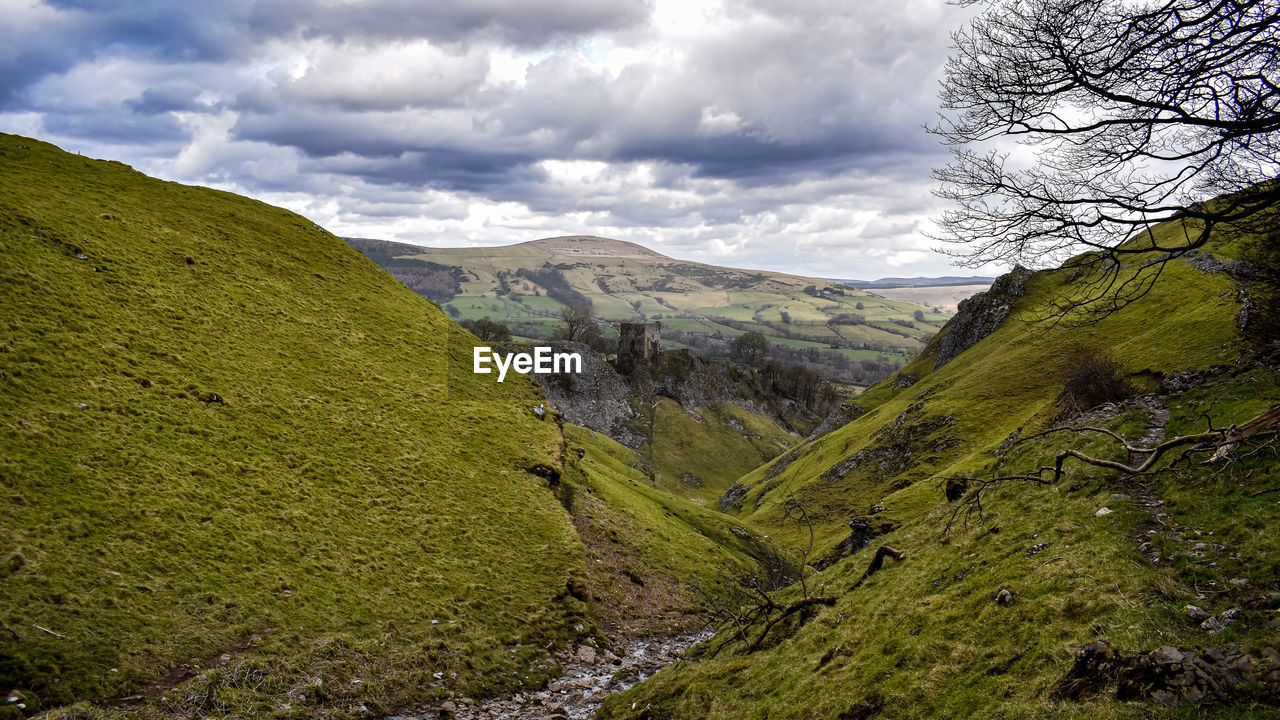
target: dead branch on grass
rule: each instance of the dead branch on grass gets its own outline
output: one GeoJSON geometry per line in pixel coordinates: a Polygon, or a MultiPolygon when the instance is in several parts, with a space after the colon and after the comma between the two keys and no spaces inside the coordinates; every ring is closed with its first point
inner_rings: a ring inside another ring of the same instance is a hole
{"type": "MultiPolygon", "coordinates": [[[[1244,423],[1220,428],[1209,427],[1208,431],[1171,438],[1148,448],[1134,446],[1119,434],[1107,429],[1089,426],[1055,428],[1017,440],[1014,445],[1054,434],[1068,432],[1078,434],[1097,433],[1116,441],[1131,457],[1136,456],[1142,461],[1131,464],[1093,456],[1072,448],[1059,450],[1052,466],[1043,466],[1029,473],[998,475],[1006,453],[996,465],[990,478],[955,476],[946,479],[965,482],[975,486],[953,510],[942,532],[949,532],[958,518],[962,517],[966,528],[975,516],[979,524],[984,518],[983,494],[990,489],[1011,481],[1019,481],[1042,485],[1058,483],[1065,474],[1065,463],[1072,459],[1094,467],[1115,471],[1125,478],[1160,473],[1184,462],[1189,464],[1193,455],[1204,454],[1209,456],[1200,464],[1222,469],[1234,462],[1233,454],[1245,444],[1267,438],[1274,439],[1280,434],[1280,404],[1275,404],[1244,423]],[[1180,447],[1184,451],[1165,468],[1156,467],[1162,457],[1180,447]]],[[[1269,442],[1252,449],[1242,456],[1247,457],[1267,449],[1277,451],[1273,443],[1269,442]]]]}

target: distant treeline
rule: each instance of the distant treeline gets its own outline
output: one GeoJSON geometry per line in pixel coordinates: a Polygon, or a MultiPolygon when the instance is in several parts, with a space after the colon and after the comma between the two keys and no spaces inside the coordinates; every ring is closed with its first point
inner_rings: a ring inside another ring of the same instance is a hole
{"type": "MultiPolygon", "coordinates": [[[[719,316],[707,316],[709,320],[735,329],[749,332],[758,330],[758,325],[766,325],[771,333],[790,339],[820,343],[834,348],[859,349],[894,354],[902,352],[902,347],[867,341],[858,342],[828,335],[813,335],[799,332],[794,328],[802,328],[806,325],[794,324],[789,326],[772,323],[750,323],[719,316]]],[[[862,323],[868,326],[910,339],[911,335],[900,330],[887,328],[880,324],[862,323]]],[[[826,327],[814,324],[813,327],[826,327]]],[[[899,325],[903,323],[893,321],[899,325]]],[[[847,315],[837,317],[849,317],[847,315]]]]}
{"type": "Polygon", "coordinates": [[[466,278],[465,271],[460,267],[444,265],[419,259],[396,257],[397,253],[406,253],[406,245],[371,239],[345,238],[346,241],[410,289],[438,303],[444,304],[461,293],[461,282],[466,278]]]}
{"type": "Polygon", "coordinates": [[[516,271],[516,275],[529,280],[545,288],[547,296],[569,306],[591,306],[592,302],[588,297],[572,287],[559,269],[549,263],[545,263],[541,268],[533,269],[520,268],[516,271]]]}
{"type": "MultiPolygon", "coordinates": [[[[898,349],[883,350],[888,356],[882,359],[853,360],[837,350],[818,348],[795,348],[774,344],[768,348],[768,356],[775,359],[784,365],[800,365],[829,378],[859,385],[869,385],[893,374],[903,367],[905,360],[898,349]]],[[[694,353],[707,358],[730,359],[732,338],[664,329],[662,334],[663,338],[690,347],[694,353]]]]}

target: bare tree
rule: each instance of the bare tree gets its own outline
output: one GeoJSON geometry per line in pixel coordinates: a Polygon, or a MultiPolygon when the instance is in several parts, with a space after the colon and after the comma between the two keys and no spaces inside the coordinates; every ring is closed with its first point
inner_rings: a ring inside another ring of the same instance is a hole
{"type": "Polygon", "coordinates": [[[751,367],[757,367],[761,365],[768,354],[770,346],[768,341],[760,332],[749,331],[735,338],[730,345],[730,354],[732,359],[751,367]]]}
{"type": "Polygon", "coordinates": [[[956,204],[939,219],[941,237],[964,265],[1074,263],[1081,281],[1073,299],[1060,298],[1053,315],[1093,321],[1147,292],[1169,260],[1203,246],[1215,230],[1275,226],[1275,214],[1266,212],[1280,197],[1280,4],[1272,0],[957,0],[961,5],[986,5],[984,12],[953,36],[954,45],[940,93],[943,114],[931,130],[953,149],[953,162],[935,172],[940,195],[956,204]],[[1123,255],[1161,253],[1154,262],[1125,266],[1123,255]],[[1000,139],[1017,141],[1030,151],[1014,154],[1000,139]],[[1153,234],[1156,224],[1176,222],[1175,232],[1153,234]]]}
{"type": "Polygon", "coordinates": [[[598,339],[600,334],[596,322],[593,308],[589,304],[569,305],[563,307],[560,314],[562,324],[555,332],[555,337],[564,340],[582,342],[590,344],[598,339]]]}

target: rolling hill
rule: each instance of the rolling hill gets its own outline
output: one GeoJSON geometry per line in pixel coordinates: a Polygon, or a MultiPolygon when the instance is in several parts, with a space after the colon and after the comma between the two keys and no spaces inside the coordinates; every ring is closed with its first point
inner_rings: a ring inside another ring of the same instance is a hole
{"type": "Polygon", "coordinates": [[[51,710],[59,717],[345,717],[541,685],[560,672],[550,653],[581,642],[607,644],[598,619],[620,615],[592,594],[640,578],[659,601],[626,613],[631,626],[670,625],[765,554],[765,542],[739,521],[643,486],[603,439],[579,438],[586,458],[564,468],[565,433],[583,432],[532,412],[545,396],[525,375],[501,383],[471,372],[472,336],[338,238],[295,213],[223,192],[151,179],[117,162],[90,160],[32,139],[0,134],[0,278],[5,326],[0,339],[0,689],[10,694],[0,718],[51,710]],[[587,563],[607,550],[615,565],[587,563]],[[561,493],[582,487],[577,504],[561,493]]]}
{"type": "MultiPolygon", "coordinates": [[[[721,506],[800,553],[814,537],[806,588],[793,586],[765,601],[747,594],[696,660],[673,667],[605,703],[603,718],[840,718],[997,717],[1025,718],[1276,717],[1280,698],[1280,515],[1276,431],[1280,416],[1280,364],[1275,356],[1258,355],[1239,337],[1238,241],[1217,240],[1208,253],[1169,262],[1156,286],[1140,300],[1088,327],[1037,322],[1052,299],[1074,293],[1089,277],[1069,268],[1008,277],[958,317],[902,372],[861,394],[852,421],[743,476],[721,506]],[[1133,390],[1131,397],[1083,413],[1066,399],[1101,384],[1107,373],[1133,390]],[[1161,443],[1171,443],[1146,472],[1121,471],[1120,464],[1141,465],[1161,443]],[[976,323],[989,326],[969,348],[952,343],[976,323]],[[1235,426],[1259,433],[1252,441],[1232,441],[1235,426]],[[1087,464],[1080,454],[1119,465],[1087,464]]],[[[1175,227],[1162,226],[1156,238],[1171,245],[1175,227]]]]}
{"type": "Polygon", "coordinates": [[[942,311],[875,295],[838,283],[772,272],[727,268],[673,259],[633,243],[588,236],[569,236],[489,248],[431,248],[363,239],[347,239],[398,278],[437,301],[455,320],[487,318],[509,325],[516,335],[532,338],[549,337],[559,324],[559,312],[567,304],[590,302],[599,318],[609,321],[660,320],[665,348],[691,348],[704,355],[724,355],[731,339],[751,330],[762,334],[792,361],[821,362],[830,375],[861,383],[884,377],[915,356],[950,316],[942,311]]]}

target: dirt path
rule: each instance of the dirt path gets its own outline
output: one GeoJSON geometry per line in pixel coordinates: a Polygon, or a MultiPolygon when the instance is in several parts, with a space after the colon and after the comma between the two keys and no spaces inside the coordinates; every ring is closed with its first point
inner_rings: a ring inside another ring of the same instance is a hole
{"type": "MultiPolygon", "coordinates": [[[[1129,475],[1123,477],[1115,484],[1121,495],[1127,495],[1132,502],[1150,518],[1150,522],[1137,529],[1135,539],[1139,551],[1154,565],[1160,565],[1160,555],[1151,541],[1152,536],[1161,531],[1177,531],[1165,509],[1164,501],[1157,496],[1141,478],[1129,475]]],[[[1135,405],[1147,413],[1148,419],[1144,436],[1134,443],[1134,447],[1151,448],[1165,440],[1165,430],[1171,413],[1158,396],[1150,395],[1136,400],[1135,405]]],[[[1145,457],[1139,453],[1130,453],[1127,462],[1132,467],[1145,457]]]]}
{"type": "Polygon", "coordinates": [[[414,713],[387,716],[383,720],[440,720],[451,717],[460,720],[485,720],[499,718],[513,720],[586,720],[592,717],[607,696],[626,689],[651,676],[663,667],[680,659],[689,647],[709,637],[710,633],[702,632],[640,639],[627,643],[622,656],[588,646],[581,646],[571,654],[562,654],[556,658],[564,666],[564,674],[538,692],[516,693],[483,700],[462,698],[414,713]]]}

